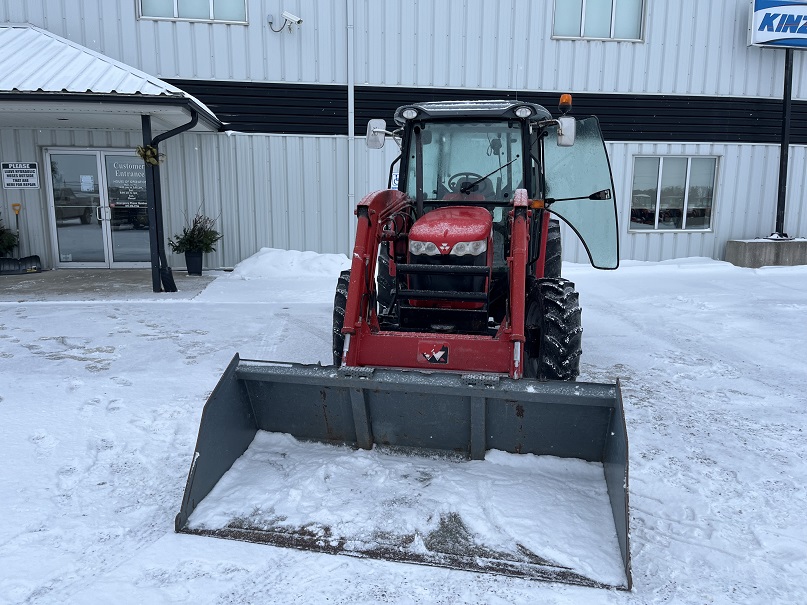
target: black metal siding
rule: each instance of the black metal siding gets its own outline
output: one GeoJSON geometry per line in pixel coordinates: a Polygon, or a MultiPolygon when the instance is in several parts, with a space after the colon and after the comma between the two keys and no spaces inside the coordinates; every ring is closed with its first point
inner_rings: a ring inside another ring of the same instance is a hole
{"type": "Polygon", "coordinates": [[[346,135],[348,115],[347,100],[347,87],[343,85],[312,85],[190,80],[166,80],[192,95],[211,109],[224,124],[224,129],[252,133],[273,133],[315,135],[346,135]]]}
{"type": "MultiPolygon", "coordinates": [[[[780,143],[781,135],[782,101],[778,100],[729,97],[720,98],[684,96],[575,93],[573,97],[573,115],[597,115],[606,140],[623,141],[780,143]]],[[[560,92],[545,93],[493,90],[369,87],[356,87],[355,98],[355,133],[363,133],[370,118],[385,118],[390,124],[396,108],[407,103],[448,100],[485,99],[519,99],[540,104],[556,114],[560,92]]],[[[793,102],[791,143],[807,144],[807,102],[793,102]]]]}
{"type": "MultiPolygon", "coordinates": [[[[631,141],[725,143],[756,143],[779,144],[781,137],[782,100],[756,98],[576,93],[574,97],[573,115],[598,115],[606,140],[631,141]]],[[[312,135],[348,135],[347,85],[290,84],[191,80],[170,80],[169,82],[191,94],[209,107],[231,131],[312,135]]],[[[560,92],[534,92],[489,90],[356,86],[355,91],[355,133],[361,136],[371,118],[384,118],[391,124],[395,108],[408,103],[446,100],[507,98],[539,103],[555,113],[560,92]]],[[[807,144],[807,101],[795,101],[793,105],[791,144],[807,144]]]]}

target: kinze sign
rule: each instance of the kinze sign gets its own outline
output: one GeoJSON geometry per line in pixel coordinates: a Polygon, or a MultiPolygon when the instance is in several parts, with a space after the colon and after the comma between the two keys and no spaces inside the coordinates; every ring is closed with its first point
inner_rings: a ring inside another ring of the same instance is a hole
{"type": "Polygon", "coordinates": [[[807,1],[767,0],[753,0],[749,28],[749,45],[807,49],[807,1]]]}

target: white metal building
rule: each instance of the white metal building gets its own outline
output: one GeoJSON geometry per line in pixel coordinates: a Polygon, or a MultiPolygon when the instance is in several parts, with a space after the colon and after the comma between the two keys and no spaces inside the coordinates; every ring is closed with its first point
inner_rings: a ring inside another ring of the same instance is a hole
{"type": "MultiPolygon", "coordinates": [[[[395,145],[378,152],[365,149],[364,134],[368,118],[391,119],[394,108],[408,102],[468,98],[517,98],[542,103],[554,112],[560,92],[574,93],[576,115],[598,114],[608,144],[619,203],[622,258],[652,261],[691,256],[723,257],[726,240],[768,236],[775,228],[785,50],[747,46],[750,0],[285,0],[0,0],[0,161],[5,167],[36,164],[38,185],[0,189],[0,220],[13,225],[12,204],[20,203],[21,255],[40,254],[45,267],[150,266],[139,192],[143,164],[134,149],[144,141],[140,116],[149,115],[155,132],[166,132],[188,121],[191,109],[202,117],[193,129],[163,142],[162,195],[166,235],[176,233],[197,210],[214,217],[225,237],[205,260],[209,268],[230,267],[264,247],[348,253],[353,237],[353,209],[364,194],[385,186],[395,145]],[[78,253],[89,240],[95,241],[93,254],[78,253]]],[[[807,237],[807,58],[796,51],[786,232],[807,237]]],[[[565,259],[584,263],[585,253],[566,233],[565,259]]],[[[183,258],[172,257],[171,265],[184,266],[183,258]]]]}

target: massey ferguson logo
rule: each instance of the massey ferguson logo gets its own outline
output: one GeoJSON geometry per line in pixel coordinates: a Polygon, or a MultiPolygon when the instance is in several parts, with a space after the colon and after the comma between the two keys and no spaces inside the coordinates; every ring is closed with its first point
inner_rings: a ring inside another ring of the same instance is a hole
{"type": "Polygon", "coordinates": [[[420,363],[439,364],[448,364],[449,350],[447,344],[443,343],[431,343],[421,342],[418,346],[418,359],[420,363]]]}

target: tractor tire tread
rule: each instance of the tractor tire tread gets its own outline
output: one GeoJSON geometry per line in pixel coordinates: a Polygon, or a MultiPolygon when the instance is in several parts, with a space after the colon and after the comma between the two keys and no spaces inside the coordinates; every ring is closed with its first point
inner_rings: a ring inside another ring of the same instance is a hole
{"type": "Polygon", "coordinates": [[[344,345],[344,337],[342,330],[344,323],[345,312],[350,276],[350,271],[346,270],[341,272],[337,282],[334,300],[333,323],[333,361],[335,366],[340,366],[341,362],[344,345]]]}
{"type": "Polygon", "coordinates": [[[549,278],[560,278],[562,265],[562,249],[560,223],[558,219],[552,219],[549,224],[549,228],[547,237],[546,254],[544,269],[544,277],[549,278]]]}
{"type": "Polygon", "coordinates": [[[392,306],[392,302],[394,298],[395,282],[394,278],[390,275],[389,260],[389,242],[382,242],[379,248],[376,297],[380,308],[386,311],[392,306]]]}
{"type": "Polygon", "coordinates": [[[579,365],[582,347],[581,309],[579,305],[579,297],[572,282],[561,278],[545,278],[540,280],[530,280],[527,284],[529,288],[527,299],[527,344],[528,356],[533,360],[525,366],[525,375],[542,380],[561,380],[574,381],[579,374],[579,365]]]}

